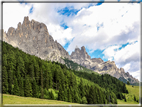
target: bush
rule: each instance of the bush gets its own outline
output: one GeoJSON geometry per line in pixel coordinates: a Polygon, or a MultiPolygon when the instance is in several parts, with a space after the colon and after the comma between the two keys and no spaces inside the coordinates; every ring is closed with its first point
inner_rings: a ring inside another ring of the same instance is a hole
{"type": "Polygon", "coordinates": [[[52,99],[57,100],[58,98],[58,91],[53,89],[48,89],[49,100],[50,99],[52,99]]]}
{"type": "Polygon", "coordinates": [[[88,103],[86,97],[83,97],[82,100],[82,104],[87,104],[88,103]]]}

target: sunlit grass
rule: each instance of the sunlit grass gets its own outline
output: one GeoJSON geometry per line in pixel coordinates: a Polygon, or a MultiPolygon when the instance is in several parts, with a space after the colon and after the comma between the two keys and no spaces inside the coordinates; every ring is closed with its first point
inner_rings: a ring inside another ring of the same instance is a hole
{"type": "Polygon", "coordinates": [[[3,104],[79,104],[77,103],[72,103],[63,101],[53,100],[43,99],[28,97],[23,97],[14,95],[4,94],[3,95],[3,104]]]}
{"type": "Polygon", "coordinates": [[[134,95],[138,101],[139,99],[139,86],[133,86],[132,88],[132,85],[126,85],[126,89],[127,88],[129,93],[128,94],[124,93],[122,94],[126,96],[126,101],[127,99],[126,103],[124,100],[118,100],[120,99],[117,100],[118,104],[139,104],[139,102],[134,101],[134,95]]]}

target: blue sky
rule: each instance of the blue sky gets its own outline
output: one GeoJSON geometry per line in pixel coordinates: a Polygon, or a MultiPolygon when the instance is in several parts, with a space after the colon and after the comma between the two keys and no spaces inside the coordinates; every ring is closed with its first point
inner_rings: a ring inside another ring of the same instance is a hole
{"type": "Polygon", "coordinates": [[[23,21],[23,17],[28,16],[30,20],[34,19],[35,20],[46,24],[48,30],[50,35],[56,40],[71,54],[72,51],[74,51],[76,46],[80,47],[85,46],[87,53],[93,58],[100,58],[106,61],[110,60],[115,62],[118,68],[123,67],[127,73],[128,72],[134,75],[137,79],[139,74],[136,75],[135,72],[139,72],[137,68],[133,67],[134,64],[137,65],[139,64],[139,57],[140,44],[139,46],[140,40],[140,8],[139,4],[133,3],[135,4],[119,3],[80,3],[41,3],[14,3],[10,4],[6,3],[4,6],[4,29],[7,31],[10,25],[11,26],[16,28],[18,23],[23,21]]]}
{"type": "MultiPolygon", "coordinates": [[[[78,14],[77,13],[81,10],[79,9],[80,10],[75,9],[72,7],[65,7],[65,8],[58,10],[58,13],[62,15],[64,15],[68,17],[70,16],[74,16],[78,14]]],[[[87,52],[91,57],[92,58],[100,58],[104,60],[104,61],[108,61],[108,59],[104,58],[103,50],[104,52],[104,50],[97,49],[92,52],[89,52],[92,50],[90,50],[86,47],[85,47],[87,52]]],[[[69,28],[67,24],[66,23],[65,24],[63,20],[60,25],[62,27],[65,29],[69,28]]],[[[130,44],[129,41],[128,43],[122,44],[120,45],[123,45],[116,50],[119,50],[120,50],[130,44]]],[[[66,43],[63,47],[67,50],[68,47],[72,41],[73,40],[66,42],[66,43]]],[[[101,1],[99,4],[98,2],[95,6],[99,6],[103,4],[101,1]]],[[[98,31],[100,27],[104,25],[103,24],[99,24],[101,25],[97,27],[97,29],[98,31]]],[[[95,5],[91,5],[91,4],[86,8],[88,8],[92,6],[93,6],[95,5]]],[[[71,54],[70,51],[69,53],[71,54]]],[[[113,49],[115,50],[117,49],[113,49]]]]}

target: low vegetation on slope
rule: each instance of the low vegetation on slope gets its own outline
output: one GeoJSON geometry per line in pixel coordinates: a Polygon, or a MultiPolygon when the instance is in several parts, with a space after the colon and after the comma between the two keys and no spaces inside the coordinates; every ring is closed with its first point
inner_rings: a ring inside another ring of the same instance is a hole
{"type": "Polygon", "coordinates": [[[63,58],[64,62],[65,60],[65,65],[69,66],[67,67],[73,70],[80,71],[81,72],[94,73],[99,75],[101,74],[98,74],[98,73],[84,67],[66,58],[63,58]]]}
{"type": "Polygon", "coordinates": [[[118,102],[118,104],[139,104],[139,86],[127,85],[126,86],[127,88],[129,93],[128,94],[124,93],[122,94],[124,95],[126,99],[123,99],[119,100],[121,99],[117,100],[118,102]]]}
{"type": "Polygon", "coordinates": [[[4,42],[2,44],[3,49],[2,51],[3,57],[2,55],[3,60],[2,69],[2,81],[3,93],[6,94],[16,95],[26,97],[31,97],[47,99],[58,100],[76,103],[91,104],[106,104],[111,103],[116,104],[117,100],[116,96],[113,92],[108,89],[101,88],[100,86],[84,78],[79,77],[74,74],[73,70],[69,69],[64,65],[57,62],[54,62],[42,60],[36,56],[30,55],[22,51],[17,48],[15,48],[8,44],[4,42]],[[52,89],[52,91],[48,90],[52,89]]]}
{"type": "Polygon", "coordinates": [[[81,72],[75,71],[74,69],[73,73],[74,71],[74,74],[78,76],[86,79],[90,81],[92,81],[92,82],[97,84],[101,87],[114,92],[118,99],[121,99],[121,95],[123,100],[124,98],[124,97],[122,93],[128,93],[128,90],[126,88],[125,82],[124,84],[123,82],[118,80],[118,79],[107,74],[101,75],[100,76],[93,73],[81,72]]]}
{"type": "Polygon", "coordinates": [[[43,99],[28,97],[23,97],[14,95],[4,94],[3,95],[3,104],[77,104],[79,103],[74,103],[62,101],[55,100],[43,99]]]}

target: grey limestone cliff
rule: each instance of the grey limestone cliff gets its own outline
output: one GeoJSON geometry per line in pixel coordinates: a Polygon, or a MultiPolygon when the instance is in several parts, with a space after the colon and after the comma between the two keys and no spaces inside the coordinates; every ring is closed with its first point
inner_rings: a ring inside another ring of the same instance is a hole
{"type": "Polygon", "coordinates": [[[136,79],[131,76],[133,75],[131,75],[127,72],[126,74],[123,68],[119,68],[121,69],[117,68],[117,67],[114,61],[109,61],[105,62],[100,58],[92,58],[91,60],[91,58],[86,51],[84,45],[83,47],[82,45],[81,50],[77,47],[76,47],[74,52],[72,52],[71,57],[72,61],[73,61],[79,64],[80,65],[81,65],[96,72],[100,74],[110,74],[112,76],[117,78],[118,80],[121,76],[122,77],[125,79],[130,81],[130,83],[136,83],[140,82],[136,79]]]}
{"type": "Polygon", "coordinates": [[[47,28],[45,24],[43,23],[38,22],[34,20],[29,21],[29,17],[24,17],[24,19],[23,23],[19,22],[17,28],[15,29],[12,27],[9,28],[7,33],[3,31],[3,41],[4,41],[10,44],[15,47],[17,47],[24,51],[25,52],[30,54],[33,55],[40,57],[41,59],[45,59],[53,61],[57,61],[64,64],[64,61],[60,58],[63,57],[63,58],[65,57],[69,59],[70,59],[70,57],[67,51],[56,41],[55,42],[51,35],[50,36],[47,28]]]}

